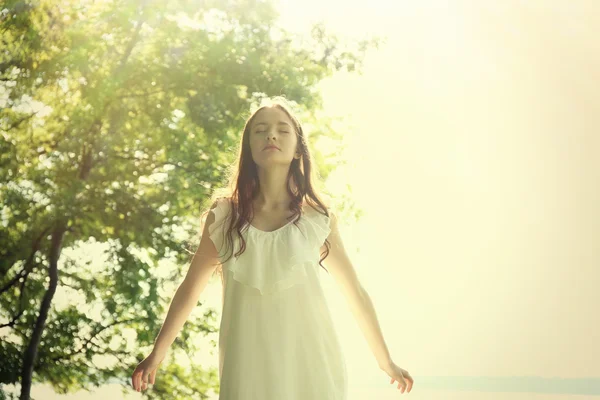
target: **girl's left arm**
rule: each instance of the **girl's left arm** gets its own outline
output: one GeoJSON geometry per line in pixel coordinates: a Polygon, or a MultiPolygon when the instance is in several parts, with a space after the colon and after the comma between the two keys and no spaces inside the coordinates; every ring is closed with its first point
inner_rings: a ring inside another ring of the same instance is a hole
{"type": "MultiPolygon", "coordinates": [[[[347,301],[350,309],[358,324],[380,368],[386,370],[391,366],[392,360],[381,330],[371,298],[358,279],[356,272],[345,250],[338,228],[337,218],[335,213],[331,213],[330,224],[331,232],[327,238],[331,245],[328,256],[324,259],[323,263],[331,274],[347,301]]],[[[321,249],[322,254],[325,250],[325,244],[321,249]]]]}

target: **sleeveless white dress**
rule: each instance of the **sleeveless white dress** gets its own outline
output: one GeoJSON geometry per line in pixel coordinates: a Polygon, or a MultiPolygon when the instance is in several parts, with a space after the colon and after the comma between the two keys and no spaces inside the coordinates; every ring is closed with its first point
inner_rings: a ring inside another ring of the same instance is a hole
{"type": "Polygon", "coordinates": [[[241,231],[247,246],[238,258],[234,255],[240,248],[240,241],[234,228],[232,237],[235,248],[231,254],[226,233],[230,220],[230,202],[226,199],[219,199],[214,210],[215,222],[208,227],[210,237],[219,252],[221,262],[231,256],[223,265],[223,283],[222,312],[219,336],[219,400],[345,400],[347,396],[347,372],[345,360],[319,278],[320,249],[330,231],[329,218],[308,205],[296,225],[292,220],[281,228],[269,232],[260,230],[248,223],[241,231]]]}

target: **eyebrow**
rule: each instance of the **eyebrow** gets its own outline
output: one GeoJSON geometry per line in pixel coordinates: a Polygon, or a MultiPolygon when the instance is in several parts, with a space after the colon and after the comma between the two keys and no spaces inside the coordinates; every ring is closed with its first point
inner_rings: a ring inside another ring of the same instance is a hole
{"type": "MultiPolygon", "coordinates": [[[[280,121],[276,124],[281,125],[288,125],[291,129],[292,127],[289,123],[282,121],[280,121]]],[[[267,125],[267,123],[265,122],[259,122],[254,125],[254,128],[258,127],[260,125],[267,125]]]]}

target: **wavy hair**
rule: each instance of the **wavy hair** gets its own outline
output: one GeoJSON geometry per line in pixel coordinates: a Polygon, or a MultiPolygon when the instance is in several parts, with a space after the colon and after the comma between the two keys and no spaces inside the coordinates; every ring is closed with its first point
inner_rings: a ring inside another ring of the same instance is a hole
{"type": "MultiPolygon", "coordinates": [[[[259,192],[259,183],[257,167],[252,157],[249,141],[250,128],[258,112],[266,108],[277,108],[285,112],[293,123],[295,132],[297,136],[297,148],[295,154],[299,153],[301,157],[292,160],[287,179],[287,190],[291,197],[290,209],[294,211],[294,225],[296,225],[303,212],[304,201],[319,212],[329,217],[330,213],[325,200],[318,194],[313,185],[312,172],[313,174],[312,160],[302,125],[295,116],[291,108],[283,98],[277,97],[271,99],[267,99],[265,104],[256,109],[246,120],[239,148],[239,156],[237,162],[230,167],[226,187],[216,189],[210,199],[211,207],[202,214],[202,220],[205,221],[205,216],[216,206],[216,202],[220,199],[226,199],[230,204],[231,215],[226,233],[229,251],[233,253],[233,231],[235,230],[241,242],[241,249],[234,255],[238,256],[246,250],[246,243],[242,235],[242,229],[253,219],[253,201],[259,192]]],[[[320,255],[319,265],[328,273],[330,272],[322,265],[322,261],[328,256],[331,245],[327,239],[325,241],[326,251],[320,255]]],[[[234,254],[230,255],[226,260],[220,262],[216,269],[214,274],[220,274],[222,279],[222,264],[229,260],[234,254]]]]}

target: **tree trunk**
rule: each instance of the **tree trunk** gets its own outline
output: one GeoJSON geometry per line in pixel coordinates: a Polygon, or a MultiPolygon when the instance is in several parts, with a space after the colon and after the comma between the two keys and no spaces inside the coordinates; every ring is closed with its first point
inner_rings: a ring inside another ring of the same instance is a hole
{"type": "Polygon", "coordinates": [[[50,280],[48,289],[44,295],[40,308],[40,311],[37,319],[26,351],[24,355],[21,376],[21,387],[20,400],[30,400],[30,394],[32,383],[32,378],[35,362],[42,333],[44,329],[49,310],[58,284],[58,267],[57,265],[60,254],[62,240],[67,228],[67,222],[63,220],[58,222],[51,235],[51,246],[49,250],[49,267],[48,271],[50,280]]]}

